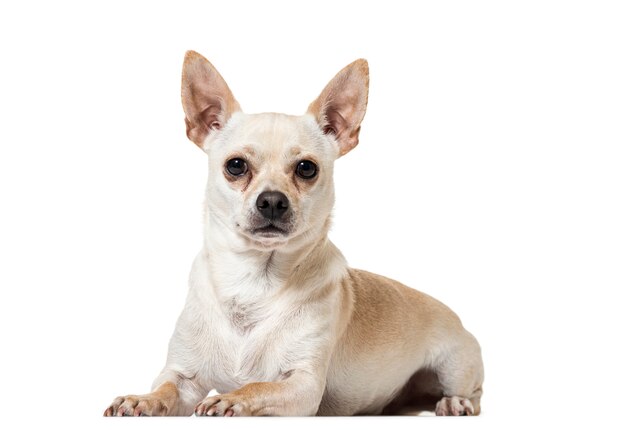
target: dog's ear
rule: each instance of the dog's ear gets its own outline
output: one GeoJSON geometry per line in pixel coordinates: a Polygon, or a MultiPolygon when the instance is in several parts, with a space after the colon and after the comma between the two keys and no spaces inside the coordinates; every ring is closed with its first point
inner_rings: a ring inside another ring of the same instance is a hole
{"type": "Polygon", "coordinates": [[[369,71],[367,60],[359,59],[350,64],[340,71],[327,85],[316,100],[309,105],[308,112],[314,116],[325,134],[333,134],[339,146],[339,156],[345,155],[357,145],[361,123],[365,114],[368,99],[369,71]]]}
{"type": "Polygon", "coordinates": [[[188,51],[185,56],[182,75],[182,87],[181,91],[183,108],[185,113],[186,132],[189,139],[202,149],[205,140],[209,134],[222,128],[233,113],[240,110],[239,105],[223,78],[211,63],[201,55],[193,51],[188,51]]]}

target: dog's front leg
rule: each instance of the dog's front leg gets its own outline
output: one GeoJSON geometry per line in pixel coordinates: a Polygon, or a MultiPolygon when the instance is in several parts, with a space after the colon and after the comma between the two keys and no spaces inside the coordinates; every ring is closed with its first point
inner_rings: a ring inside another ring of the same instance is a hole
{"type": "Polygon", "coordinates": [[[130,395],[117,397],[105,411],[103,416],[155,416],[192,415],[196,403],[209,391],[204,389],[192,378],[187,378],[175,371],[166,368],[154,382],[153,391],[147,394],[139,395],[130,395]]]}
{"type": "Polygon", "coordinates": [[[306,416],[315,415],[319,407],[325,387],[325,375],[316,375],[304,370],[294,370],[289,377],[283,380],[274,382],[258,382],[248,384],[239,389],[229,393],[208,397],[198,404],[195,411],[197,416],[306,416]]]}
{"type": "Polygon", "coordinates": [[[179,394],[177,386],[172,382],[166,382],[150,393],[142,395],[130,395],[117,397],[105,411],[103,416],[156,416],[173,415],[177,409],[179,394]]]}

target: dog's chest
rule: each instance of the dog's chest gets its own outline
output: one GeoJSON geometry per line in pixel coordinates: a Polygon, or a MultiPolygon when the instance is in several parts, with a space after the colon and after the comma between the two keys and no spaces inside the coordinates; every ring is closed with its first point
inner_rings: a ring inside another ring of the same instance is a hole
{"type": "Polygon", "coordinates": [[[255,328],[259,321],[260,317],[259,312],[254,304],[242,303],[233,297],[224,307],[225,313],[230,324],[233,330],[237,331],[239,335],[245,335],[255,328]]]}
{"type": "Polygon", "coordinates": [[[316,327],[324,318],[312,318],[301,292],[307,285],[301,285],[296,289],[275,288],[281,285],[258,282],[272,278],[247,273],[241,269],[243,264],[216,265],[211,271],[206,259],[201,257],[197,259],[192,272],[191,293],[188,298],[185,310],[179,321],[174,341],[175,347],[183,352],[186,371],[199,377],[202,383],[223,393],[237,389],[248,383],[280,380],[315,350],[315,340],[319,335],[316,327]],[[225,269],[236,266],[242,273],[231,273],[225,269]],[[213,277],[209,278],[207,273],[212,273],[213,277]]]}
{"type": "Polygon", "coordinates": [[[271,309],[270,305],[262,306],[256,304],[242,303],[235,300],[229,302],[223,309],[226,317],[213,322],[212,326],[218,329],[209,334],[211,341],[210,356],[206,357],[208,378],[219,392],[229,392],[251,382],[266,381],[274,381],[280,379],[283,374],[289,370],[289,339],[295,335],[286,332],[282,321],[277,317],[276,309],[271,309]]]}

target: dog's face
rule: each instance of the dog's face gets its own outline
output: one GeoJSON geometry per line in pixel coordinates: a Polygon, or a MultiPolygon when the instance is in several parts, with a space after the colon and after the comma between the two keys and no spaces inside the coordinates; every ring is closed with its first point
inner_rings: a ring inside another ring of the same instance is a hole
{"type": "Polygon", "coordinates": [[[235,233],[251,247],[261,249],[274,249],[296,240],[313,240],[328,222],[334,201],[334,191],[332,178],[334,161],[357,145],[360,126],[367,103],[368,71],[366,61],[359,60],[344,68],[327,86],[319,97],[310,105],[306,115],[294,116],[272,113],[244,114],[224,81],[212,65],[198,53],[188,52],[183,69],[182,97],[186,115],[187,133],[190,139],[206,152],[209,158],[209,180],[207,188],[208,209],[221,225],[235,233]]]}
{"type": "Polygon", "coordinates": [[[312,116],[299,117],[268,113],[252,115],[236,113],[230,119],[221,132],[206,148],[209,156],[209,176],[208,197],[215,215],[226,225],[253,243],[265,248],[278,246],[315,228],[320,220],[325,219],[331,211],[334,199],[332,179],[333,163],[337,156],[337,149],[320,130],[312,116]]]}

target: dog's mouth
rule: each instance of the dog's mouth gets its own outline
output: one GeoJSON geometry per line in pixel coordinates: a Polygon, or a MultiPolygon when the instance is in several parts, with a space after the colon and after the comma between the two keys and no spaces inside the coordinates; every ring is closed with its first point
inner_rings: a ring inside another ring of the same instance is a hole
{"type": "Polygon", "coordinates": [[[277,226],[274,224],[270,223],[264,226],[255,228],[251,230],[253,235],[268,238],[283,236],[287,236],[288,232],[287,230],[277,226]]]}

